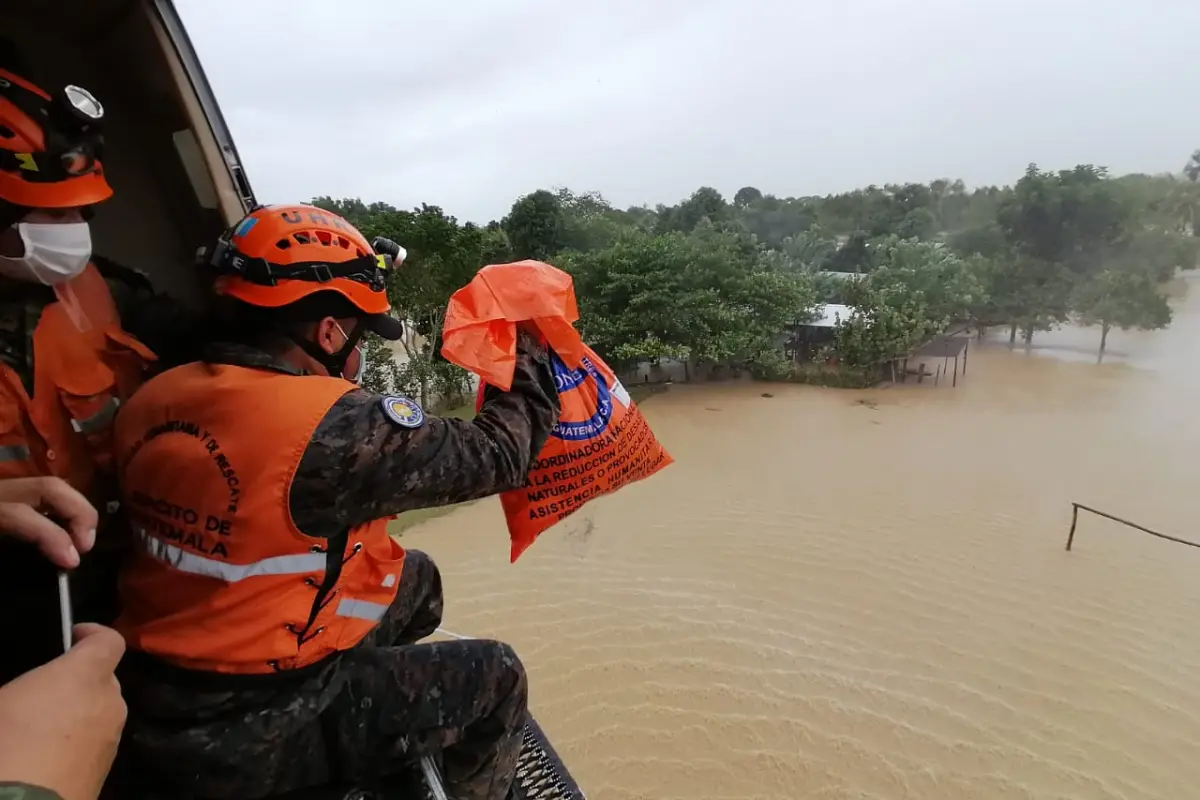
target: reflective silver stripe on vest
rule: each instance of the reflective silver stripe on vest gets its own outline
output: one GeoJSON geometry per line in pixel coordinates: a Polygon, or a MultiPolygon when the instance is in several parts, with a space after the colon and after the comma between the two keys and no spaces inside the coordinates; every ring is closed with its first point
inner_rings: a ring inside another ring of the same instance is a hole
{"type": "Polygon", "coordinates": [[[30,449],[24,445],[12,445],[0,447],[0,463],[29,460],[31,456],[30,449]]]}
{"type": "Polygon", "coordinates": [[[148,534],[143,529],[137,529],[137,534],[145,549],[152,557],[182,572],[216,578],[229,583],[234,583],[248,578],[261,576],[301,574],[324,571],[327,557],[322,553],[276,556],[245,564],[234,564],[188,552],[148,534]]]}
{"type": "Polygon", "coordinates": [[[96,413],[85,419],[71,419],[72,428],[77,432],[88,435],[110,426],[120,405],[120,400],[114,396],[96,413]]]}
{"type": "Polygon", "coordinates": [[[372,621],[380,621],[389,607],[386,605],[367,601],[348,598],[344,598],[339,601],[335,614],[340,616],[372,621]]]}

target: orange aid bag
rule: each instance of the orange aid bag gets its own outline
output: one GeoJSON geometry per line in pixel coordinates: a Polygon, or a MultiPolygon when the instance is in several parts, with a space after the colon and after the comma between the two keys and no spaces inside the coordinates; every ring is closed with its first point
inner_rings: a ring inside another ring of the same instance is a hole
{"type": "Polygon", "coordinates": [[[442,354],[450,361],[482,377],[476,406],[479,410],[487,383],[506,390],[511,386],[516,354],[516,323],[533,322],[552,350],[551,359],[561,405],[560,419],[531,468],[525,487],[500,494],[511,538],[511,561],[515,561],[542,532],[595,498],[652,475],[673,462],[612,370],[584,343],[573,326],[578,314],[572,281],[568,274],[540,261],[525,261],[484,267],[470,283],[452,295],[444,325],[442,354]]]}

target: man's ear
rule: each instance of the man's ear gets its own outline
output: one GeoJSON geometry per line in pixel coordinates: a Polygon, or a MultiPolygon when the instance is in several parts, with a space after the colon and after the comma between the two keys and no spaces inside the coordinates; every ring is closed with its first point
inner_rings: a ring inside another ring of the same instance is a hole
{"type": "Polygon", "coordinates": [[[314,338],[316,345],[330,355],[338,353],[344,344],[344,337],[339,328],[339,324],[335,318],[327,316],[316,322],[314,330],[314,338]]]}

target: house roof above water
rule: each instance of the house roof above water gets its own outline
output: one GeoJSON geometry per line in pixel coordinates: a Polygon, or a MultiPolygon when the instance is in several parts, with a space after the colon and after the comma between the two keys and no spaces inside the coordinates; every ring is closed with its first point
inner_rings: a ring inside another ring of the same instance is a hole
{"type": "Polygon", "coordinates": [[[812,327],[835,327],[839,321],[843,321],[847,319],[854,313],[855,309],[851,306],[839,304],[828,303],[823,306],[821,312],[821,316],[814,320],[803,324],[812,327]]]}

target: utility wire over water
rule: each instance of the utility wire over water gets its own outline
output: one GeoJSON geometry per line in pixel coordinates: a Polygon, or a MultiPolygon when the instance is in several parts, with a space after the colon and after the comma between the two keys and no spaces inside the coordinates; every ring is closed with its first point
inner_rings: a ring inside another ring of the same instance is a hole
{"type": "Polygon", "coordinates": [[[643,404],[644,413],[678,463],[655,478],[601,501],[550,532],[514,566],[507,563],[508,540],[498,502],[481,502],[407,531],[404,544],[434,553],[447,581],[447,629],[510,640],[530,671],[531,707],[570,771],[593,800],[793,798],[1172,800],[1197,796],[1200,730],[1200,580],[1200,553],[1146,535],[1088,535],[1086,546],[1063,552],[1064,507],[1077,497],[1163,532],[1195,530],[1195,460],[1200,434],[1194,399],[1200,386],[1200,288],[1194,284],[1168,331],[1111,333],[1105,364],[1062,360],[1060,353],[1094,348],[1094,330],[1049,333],[1030,353],[995,344],[971,348],[971,371],[954,392],[913,385],[860,392],[785,386],[728,385],[677,386],[643,404]]]}

